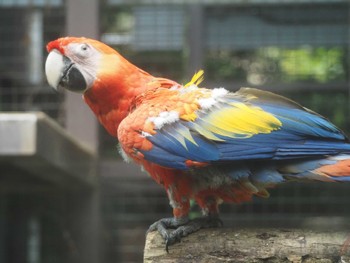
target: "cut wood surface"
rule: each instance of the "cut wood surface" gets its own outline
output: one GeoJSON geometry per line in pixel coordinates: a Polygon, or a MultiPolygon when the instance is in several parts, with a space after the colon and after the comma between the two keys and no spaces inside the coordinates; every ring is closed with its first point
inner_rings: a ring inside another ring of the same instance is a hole
{"type": "Polygon", "coordinates": [[[278,262],[309,263],[313,262],[328,263],[350,263],[350,229],[347,231],[316,231],[301,229],[207,229],[201,230],[182,239],[182,242],[169,247],[169,254],[165,250],[165,244],[160,235],[156,232],[152,232],[147,235],[146,243],[144,253],[144,262],[149,263],[164,262],[168,263],[177,262],[204,262],[208,263],[221,262],[278,262]]]}

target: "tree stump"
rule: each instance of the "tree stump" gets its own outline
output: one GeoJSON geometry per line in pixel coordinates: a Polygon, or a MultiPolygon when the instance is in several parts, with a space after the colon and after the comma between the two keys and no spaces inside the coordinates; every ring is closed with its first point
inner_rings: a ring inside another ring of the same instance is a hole
{"type": "Polygon", "coordinates": [[[179,262],[203,262],[207,263],[228,262],[278,262],[309,263],[313,262],[324,263],[350,263],[350,232],[332,231],[318,231],[300,229],[203,229],[182,239],[182,242],[169,247],[169,254],[165,250],[165,244],[160,235],[156,232],[152,232],[147,235],[146,243],[144,253],[144,262],[149,263],[164,262],[168,263],[179,262]]]}

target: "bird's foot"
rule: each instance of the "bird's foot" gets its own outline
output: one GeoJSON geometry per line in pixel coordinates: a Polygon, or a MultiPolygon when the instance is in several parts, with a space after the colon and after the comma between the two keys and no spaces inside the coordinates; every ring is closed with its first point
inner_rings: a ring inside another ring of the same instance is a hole
{"type": "Polygon", "coordinates": [[[213,215],[201,217],[191,220],[186,217],[182,218],[167,218],[161,219],[154,223],[150,226],[147,232],[149,232],[157,230],[165,241],[166,247],[166,251],[169,252],[169,246],[181,241],[181,238],[186,236],[199,230],[203,228],[222,227],[223,223],[217,215],[213,216],[213,215]],[[169,231],[169,229],[174,229],[173,231],[169,231]]]}

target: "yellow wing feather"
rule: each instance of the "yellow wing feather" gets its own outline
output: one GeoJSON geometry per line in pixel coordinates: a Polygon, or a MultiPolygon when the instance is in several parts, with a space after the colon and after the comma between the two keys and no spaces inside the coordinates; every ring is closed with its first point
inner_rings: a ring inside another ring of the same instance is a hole
{"type": "Polygon", "coordinates": [[[186,85],[185,83],[184,87],[188,87],[192,85],[194,85],[198,86],[204,79],[204,70],[200,70],[196,73],[195,73],[191,80],[186,85]]]}
{"type": "Polygon", "coordinates": [[[266,134],[278,129],[282,126],[282,123],[275,117],[271,114],[265,111],[258,107],[245,105],[242,103],[231,103],[232,107],[225,108],[215,112],[211,113],[207,118],[207,122],[211,124],[204,128],[208,129],[211,132],[221,135],[226,136],[230,133],[229,137],[236,138],[248,138],[256,134],[262,133],[266,134]]]}

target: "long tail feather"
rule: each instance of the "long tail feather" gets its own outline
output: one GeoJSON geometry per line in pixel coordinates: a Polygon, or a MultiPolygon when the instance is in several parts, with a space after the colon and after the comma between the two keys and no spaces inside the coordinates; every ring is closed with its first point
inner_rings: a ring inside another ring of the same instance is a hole
{"type": "Polygon", "coordinates": [[[303,180],[305,179],[323,181],[350,181],[350,155],[342,155],[330,156],[323,159],[310,160],[301,162],[296,162],[286,165],[279,169],[279,172],[285,177],[293,179],[299,179],[303,180]]]}
{"type": "Polygon", "coordinates": [[[312,172],[325,176],[331,177],[333,180],[338,181],[350,181],[350,155],[346,155],[344,156],[333,157],[334,162],[335,163],[331,164],[324,165],[312,171],[312,172]]]}

